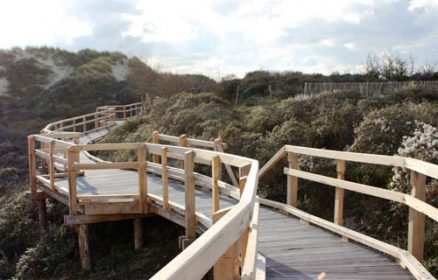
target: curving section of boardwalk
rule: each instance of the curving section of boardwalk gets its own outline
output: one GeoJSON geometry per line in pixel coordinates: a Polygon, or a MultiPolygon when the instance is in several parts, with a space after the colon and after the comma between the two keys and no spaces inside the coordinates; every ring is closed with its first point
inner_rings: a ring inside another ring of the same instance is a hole
{"type": "MultiPolygon", "coordinates": [[[[160,215],[186,228],[186,235],[180,238],[180,242],[183,252],[155,275],[153,279],[199,279],[212,268],[215,279],[366,279],[434,279],[409,252],[341,227],[343,193],[338,190],[344,188],[377,196],[381,195],[396,201],[400,195],[381,191],[372,194],[365,185],[352,185],[347,181],[343,182],[311,176],[305,172],[297,170],[297,153],[338,159],[338,180],[344,180],[346,160],[358,160],[376,162],[380,164],[402,164],[421,172],[436,175],[436,166],[425,163],[421,165],[394,157],[390,159],[366,155],[364,159],[350,153],[339,153],[285,145],[257,174],[258,166],[253,160],[222,153],[226,145],[219,140],[214,142],[163,135],[154,133],[147,143],[91,144],[106,134],[119,123],[140,113],[138,104],[119,107],[102,106],[96,113],[66,120],[72,123],[59,122],[45,127],[45,135],[34,135],[29,137],[31,188],[30,197],[36,201],[39,207],[40,219],[44,229],[44,200],[48,195],[69,206],[71,214],[65,217],[65,223],[78,228],[79,246],[83,267],[89,269],[92,244],[88,244],[86,224],[91,223],[129,219],[133,219],[135,248],[141,248],[141,218],[151,215],[160,215]],[[335,224],[296,209],[297,177],[314,180],[336,186],[335,224]],[[288,184],[288,205],[255,197],[257,179],[263,175],[287,154],[290,168],[285,168],[288,184]],[[89,152],[95,150],[126,150],[136,151],[135,160],[130,162],[106,162],[93,156],[89,152]],[[211,177],[194,172],[194,164],[210,166],[212,172],[211,177]],[[229,184],[222,181],[219,174],[230,174],[229,184]],[[214,149],[210,151],[189,147],[191,145],[214,149]],[[162,145],[159,140],[166,141],[173,145],[162,145]],[[236,179],[232,168],[239,171],[236,179]],[[37,174],[37,162],[42,172],[37,174]]],[[[420,200],[404,197],[401,201],[435,219],[435,212],[426,207],[420,200]]]]}

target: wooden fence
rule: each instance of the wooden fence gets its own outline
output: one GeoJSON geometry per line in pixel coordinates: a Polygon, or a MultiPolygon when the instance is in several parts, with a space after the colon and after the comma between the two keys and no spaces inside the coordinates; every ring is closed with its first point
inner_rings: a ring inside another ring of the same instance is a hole
{"type": "Polygon", "coordinates": [[[296,216],[308,223],[312,223],[339,234],[347,239],[351,239],[385,253],[397,259],[404,266],[408,268],[417,279],[434,279],[422,265],[424,249],[425,231],[425,215],[438,223],[438,209],[425,202],[425,187],[426,177],[438,180],[438,166],[430,163],[415,159],[395,156],[376,155],[318,149],[286,145],[277,152],[259,171],[259,178],[263,177],[274,165],[287,156],[288,167],[284,168],[284,172],[287,176],[287,205],[267,199],[260,199],[260,203],[279,209],[296,216]],[[400,203],[409,207],[408,247],[407,251],[365,235],[343,227],[344,190],[352,191],[400,203]],[[401,167],[410,170],[412,190],[411,195],[391,190],[384,189],[359,183],[345,181],[346,165],[347,161],[369,164],[401,167]],[[312,181],[334,187],[335,191],[334,223],[330,222],[297,209],[298,189],[298,178],[312,181]],[[337,165],[337,178],[330,177],[299,170],[299,155],[303,155],[326,158],[335,160],[337,165]]]}
{"type": "Polygon", "coordinates": [[[392,81],[388,82],[343,82],[339,83],[325,82],[306,82],[304,85],[304,96],[310,96],[317,95],[323,92],[356,92],[365,97],[378,96],[383,96],[393,92],[408,88],[422,88],[428,90],[438,91],[438,81],[407,81],[405,82],[392,81]]]}

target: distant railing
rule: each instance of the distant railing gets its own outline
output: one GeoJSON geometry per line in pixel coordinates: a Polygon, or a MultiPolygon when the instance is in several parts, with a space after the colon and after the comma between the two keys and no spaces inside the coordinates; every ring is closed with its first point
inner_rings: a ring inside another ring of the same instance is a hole
{"type": "MultiPolygon", "coordinates": [[[[107,106],[100,108],[98,112],[48,124],[41,135],[32,135],[28,136],[29,154],[29,166],[31,195],[35,200],[40,193],[37,189],[38,182],[47,188],[43,192],[69,206],[69,216],[64,217],[67,224],[80,224],[82,214],[94,214],[88,206],[94,202],[110,199],[131,199],[135,203],[129,206],[133,213],[145,214],[152,210],[163,215],[168,215],[172,212],[184,213],[185,238],[180,241],[184,251],[156,274],[152,279],[200,279],[213,267],[217,279],[226,279],[235,278],[253,279],[255,275],[257,252],[258,205],[256,201],[258,161],[222,152],[226,145],[218,138],[215,142],[154,133],[151,138],[152,142],[124,143],[78,144],[82,134],[113,124],[115,119],[132,117],[138,114],[138,107],[131,105],[125,106],[107,106]],[[131,195],[110,194],[106,195],[80,195],[77,188],[78,176],[83,176],[86,170],[98,170],[108,170],[108,176],[115,169],[132,169],[138,171],[138,193],[131,195]],[[80,162],[80,153],[91,151],[120,151],[122,150],[136,150],[136,160],[132,161],[113,162],[105,161],[95,158],[95,163],[80,162]],[[212,189],[212,217],[208,217],[196,211],[195,185],[212,189]],[[169,178],[185,182],[185,205],[181,205],[168,199],[169,178]],[[148,193],[147,173],[153,173],[162,177],[162,197],[148,193]],[[226,183],[220,180],[222,165],[238,169],[237,187],[226,183]],[[219,195],[227,195],[239,200],[233,207],[221,208],[219,195]],[[61,193],[57,187],[55,179],[60,177],[68,178],[68,195],[61,193]],[[194,172],[194,164],[211,166],[211,177],[194,172]],[[195,240],[198,224],[204,225],[207,230],[195,240]],[[159,141],[165,141],[174,144],[176,140],[180,146],[164,145],[159,141]],[[170,159],[178,161],[178,167],[168,165],[170,159]],[[191,146],[212,148],[213,151],[195,148],[191,146]],[[152,207],[154,205],[162,205],[162,210],[152,207]],[[67,130],[78,130],[78,126],[82,126],[81,132],[67,130]],[[149,154],[153,162],[147,161],[149,154]],[[37,164],[41,166],[39,174],[37,164]],[[116,112],[122,116],[115,116],[116,112]]],[[[90,260],[82,250],[89,250],[79,246],[83,268],[90,268],[90,260]]],[[[79,226],[79,243],[84,242],[85,228],[79,226]]]]}
{"type": "Polygon", "coordinates": [[[40,132],[46,134],[56,132],[75,132],[88,133],[114,124],[118,120],[124,120],[138,115],[142,113],[142,106],[140,102],[127,105],[114,105],[98,107],[95,112],[50,123],[40,132]]]}
{"type": "Polygon", "coordinates": [[[428,90],[438,90],[438,81],[383,81],[381,82],[338,82],[340,83],[332,82],[306,82],[304,85],[304,96],[310,96],[319,94],[323,92],[356,92],[363,96],[367,97],[372,96],[381,96],[385,95],[401,90],[408,88],[422,88],[428,90]]]}
{"type": "Polygon", "coordinates": [[[425,214],[438,223],[438,209],[425,202],[425,187],[426,177],[438,180],[438,166],[416,159],[394,156],[366,154],[318,149],[286,145],[277,152],[259,171],[259,178],[263,177],[274,165],[287,156],[288,167],[283,169],[287,177],[287,205],[267,199],[260,199],[260,203],[283,210],[296,216],[307,222],[312,223],[334,232],[346,238],[354,240],[383,252],[399,260],[402,266],[406,266],[417,279],[434,279],[422,265],[424,249],[425,229],[425,214]],[[408,251],[402,249],[349,229],[342,226],[343,219],[344,190],[353,191],[404,204],[409,206],[408,251]],[[412,193],[408,194],[348,181],[345,180],[346,165],[347,161],[371,164],[402,167],[411,170],[411,177],[412,193]],[[330,222],[297,209],[298,189],[298,178],[308,180],[335,187],[335,198],[334,223],[330,222]],[[337,178],[330,177],[299,170],[298,161],[300,155],[326,158],[336,160],[337,168],[337,178]]]}

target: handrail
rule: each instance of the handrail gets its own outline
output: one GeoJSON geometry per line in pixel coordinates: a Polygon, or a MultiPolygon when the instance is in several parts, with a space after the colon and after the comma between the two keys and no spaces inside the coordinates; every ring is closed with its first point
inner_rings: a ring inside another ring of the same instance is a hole
{"type": "Polygon", "coordinates": [[[287,177],[287,205],[266,199],[260,199],[260,203],[292,214],[302,219],[364,244],[394,257],[410,270],[413,275],[419,279],[434,279],[426,269],[422,266],[424,246],[424,220],[425,214],[438,223],[438,209],[425,202],[425,187],[426,177],[438,179],[438,165],[406,157],[381,155],[367,154],[285,145],[261,168],[258,175],[260,179],[280,161],[287,156],[289,165],[284,169],[284,173],[287,177]],[[343,222],[343,210],[344,190],[353,191],[404,204],[409,207],[408,251],[404,250],[346,228],[342,226],[343,222]],[[411,176],[412,194],[407,194],[392,190],[388,190],[345,180],[346,161],[370,164],[401,167],[411,170],[411,176]],[[308,180],[335,187],[335,200],[334,223],[330,222],[309,214],[297,209],[298,178],[308,180]],[[336,160],[338,178],[334,178],[300,170],[298,166],[299,154],[336,160]]]}
{"type": "Polygon", "coordinates": [[[125,120],[136,116],[142,113],[143,111],[141,102],[124,105],[111,105],[98,107],[94,113],[90,113],[49,123],[42,131],[43,134],[62,133],[70,134],[78,132],[85,133],[115,124],[115,120],[125,120]]]}
{"type": "MultiPolygon", "coordinates": [[[[243,157],[224,153],[223,149],[228,146],[219,139],[210,141],[181,137],[183,145],[177,146],[161,144],[154,139],[153,143],[142,142],[132,143],[79,144],[79,139],[83,134],[112,125],[120,118],[116,114],[122,114],[123,120],[137,115],[141,110],[141,102],[127,105],[100,107],[93,113],[51,123],[44,128],[41,135],[32,135],[28,136],[29,150],[29,167],[32,197],[38,197],[37,181],[49,187],[49,195],[69,205],[70,214],[66,220],[72,221],[78,214],[83,212],[82,204],[90,203],[94,200],[101,200],[119,198],[136,200],[141,214],[150,211],[146,201],[163,203],[164,211],[185,211],[186,241],[183,245],[184,251],[156,274],[152,279],[199,279],[221,260],[226,260],[225,253],[237,243],[242,243],[243,251],[234,256],[245,274],[245,279],[253,279],[257,254],[255,243],[257,239],[258,207],[254,208],[256,201],[258,161],[243,157]],[[111,194],[102,196],[82,196],[77,194],[77,177],[83,175],[85,171],[92,169],[138,169],[139,194],[130,195],[111,194]],[[214,216],[224,209],[219,209],[219,198],[216,194],[228,195],[238,199],[238,203],[230,208],[228,212],[218,221],[212,225],[204,215],[195,211],[194,185],[212,187],[214,216]],[[90,151],[128,150],[133,149],[137,151],[137,161],[109,162],[98,159],[95,163],[81,163],[79,153],[90,151]],[[186,206],[176,204],[168,200],[165,194],[168,182],[168,178],[180,179],[186,185],[186,206]],[[163,177],[163,197],[148,194],[146,172],[154,173],[163,177]],[[55,178],[67,176],[69,183],[68,201],[58,193],[55,178]],[[192,171],[194,163],[212,166],[212,178],[192,171]],[[232,175],[233,186],[220,180],[221,165],[225,165],[232,175]],[[196,239],[194,234],[197,222],[211,227],[196,239]],[[167,158],[177,159],[183,164],[178,167],[167,166],[167,158]],[[43,174],[37,175],[37,161],[42,162],[43,174]],[[231,167],[239,169],[239,179],[235,178],[231,167]],[[64,167],[64,172],[58,172],[57,163],[64,167]],[[153,162],[147,162],[147,154],[153,157],[153,162]],[[194,147],[213,149],[207,150],[194,147]],[[245,245],[249,242],[250,246],[245,245]]],[[[173,136],[159,135],[165,141],[175,144],[173,136]]],[[[82,264],[85,268],[89,267],[89,260],[82,259],[83,252],[80,247],[82,264]]],[[[85,229],[79,226],[79,239],[83,238],[85,229]]],[[[90,216],[89,221],[93,221],[94,217],[90,216]]]]}

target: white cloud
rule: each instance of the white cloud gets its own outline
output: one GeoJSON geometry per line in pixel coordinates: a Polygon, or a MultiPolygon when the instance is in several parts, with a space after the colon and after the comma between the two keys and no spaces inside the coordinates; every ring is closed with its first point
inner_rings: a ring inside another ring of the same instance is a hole
{"type": "Polygon", "coordinates": [[[84,21],[69,12],[72,2],[70,1],[60,1],[52,0],[36,1],[13,0],[9,1],[2,1],[0,11],[0,32],[1,36],[0,43],[0,48],[8,48],[14,46],[39,45],[70,45],[76,38],[92,34],[92,23],[84,21]]]}
{"type": "Polygon", "coordinates": [[[418,9],[424,8],[425,9],[434,9],[438,10],[438,0],[412,0],[409,5],[408,10],[410,11],[414,11],[418,9]]]}

